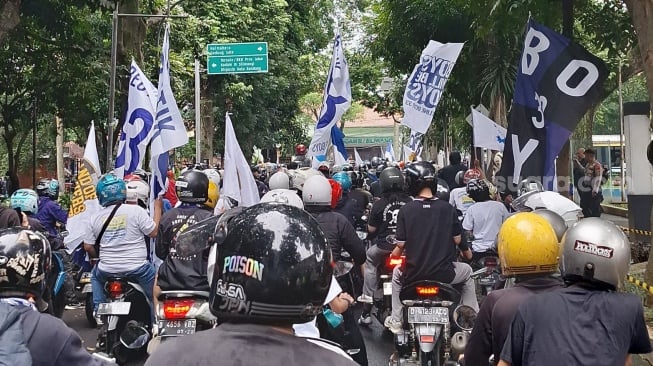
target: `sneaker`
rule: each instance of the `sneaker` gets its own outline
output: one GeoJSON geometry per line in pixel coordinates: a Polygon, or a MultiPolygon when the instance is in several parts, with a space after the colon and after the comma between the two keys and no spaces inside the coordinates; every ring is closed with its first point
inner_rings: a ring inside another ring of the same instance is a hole
{"type": "Polygon", "coordinates": [[[65,310],[72,310],[81,309],[85,307],[85,304],[81,302],[71,302],[65,306],[65,310]]]}
{"type": "Polygon", "coordinates": [[[357,299],[358,302],[363,303],[372,304],[373,302],[373,298],[370,296],[363,294],[361,294],[357,299]]]}
{"type": "Polygon", "coordinates": [[[402,326],[402,322],[399,320],[394,319],[392,316],[388,316],[385,320],[384,322],[384,326],[389,329],[392,333],[396,334],[401,332],[403,328],[402,326]]]}
{"type": "Polygon", "coordinates": [[[372,321],[371,315],[369,314],[361,314],[361,316],[358,321],[359,325],[370,325],[372,321]]]}

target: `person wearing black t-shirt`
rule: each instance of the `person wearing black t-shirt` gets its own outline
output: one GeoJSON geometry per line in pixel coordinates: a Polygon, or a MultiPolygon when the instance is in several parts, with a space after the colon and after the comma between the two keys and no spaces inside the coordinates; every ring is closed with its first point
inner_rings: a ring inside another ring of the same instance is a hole
{"type": "Polygon", "coordinates": [[[467,259],[471,258],[471,251],[461,239],[461,229],[455,209],[446,201],[436,198],[437,182],[433,166],[426,162],[416,162],[405,169],[410,193],[415,199],[406,204],[398,211],[396,237],[397,243],[391,255],[399,256],[403,253],[406,258],[405,268],[395,267],[393,272],[392,295],[392,315],[388,316],[384,323],[394,334],[402,330],[402,305],[399,296],[403,284],[423,280],[435,280],[445,283],[457,284],[463,283],[461,303],[478,311],[478,303],[476,298],[474,282],[470,277],[472,270],[468,264],[457,262],[457,247],[467,259]]]}
{"type": "Polygon", "coordinates": [[[562,272],[567,288],[532,296],[521,303],[512,321],[502,350],[499,366],[520,365],[596,365],[600,366],[630,365],[632,354],[650,353],[652,349],[645,322],[641,300],[638,295],[616,292],[622,285],[629,269],[630,257],[630,246],[628,238],[615,224],[598,218],[586,218],[569,229],[565,235],[562,247],[562,272]]]}
{"type": "Polygon", "coordinates": [[[371,324],[370,312],[372,308],[373,295],[378,286],[378,268],[385,262],[385,258],[392,252],[395,246],[387,241],[388,235],[394,235],[397,227],[397,219],[400,208],[412,199],[404,191],[404,179],[399,169],[394,167],[384,169],[379,178],[379,182],[382,192],[381,198],[373,204],[368,225],[368,232],[375,236],[373,245],[367,250],[365,263],[363,293],[357,300],[365,304],[360,319],[361,324],[371,324]]]}
{"type": "Polygon", "coordinates": [[[457,151],[452,151],[449,156],[449,161],[450,165],[446,166],[439,171],[438,177],[444,180],[448,185],[452,189],[459,187],[455,180],[456,174],[461,171],[463,172],[467,170],[467,167],[461,163],[461,154],[457,151]]]}

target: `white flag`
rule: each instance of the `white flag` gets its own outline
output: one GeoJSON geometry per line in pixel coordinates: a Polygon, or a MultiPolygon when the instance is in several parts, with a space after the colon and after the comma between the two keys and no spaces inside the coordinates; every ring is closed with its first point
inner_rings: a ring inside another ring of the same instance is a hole
{"type": "Polygon", "coordinates": [[[82,162],[78,171],[76,185],[73,194],[68,214],[67,228],[69,235],[63,239],[67,252],[71,253],[80,243],[86,235],[86,231],[89,225],[90,216],[101,209],[99,202],[97,199],[95,187],[101,174],[95,139],[94,123],[91,121],[91,127],[89,132],[82,162]]]}
{"type": "Polygon", "coordinates": [[[393,162],[396,160],[394,150],[392,143],[393,142],[388,142],[386,148],[384,155],[385,159],[386,159],[391,162],[393,162]]]}
{"type": "Polygon", "coordinates": [[[182,146],[188,143],[188,135],[182,118],[177,106],[170,84],[169,43],[169,25],[166,25],[161,56],[161,64],[157,90],[158,96],[156,111],[156,116],[151,143],[151,156],[150,167],[152,172],[151,187],[151,200],[152,200],[165,194],[167,187],[166,183],[169,157],[168,154],[169,150],[182,146]]]}
{"type": "Polygon", "coordinates": [[[403,104],[404,115],[402,123],[421,133],[426,133],[432,121],[434,113],[444,91],[444,88],[464,44],[460,43],[448,43],[444,44],[431,40],[421,54],[420,63],[416,65],[408,81],[404,95],[403,104]]]}
{"type": "MultiPolygon", "coordinates": [[[[342,46],[340,34],[336,32],[334,47],[329,73],[325,86],[323,103],[319,118],[311,141],[307,155],[313,157],[313,167],[316,168],[323,162],[327,160],[326,154],[330,144],[332,144],[332,129],[351,105],[352,96],[348,68],[342,46]]],[[[339,152],[341,147],[337,147],[339,152]]]]}
{"type": "Polygon", "coordinates": [[[258,203],[260,200],[258,189],[249,164],[243,154],[236,136],[229,114],[226,113],[225,144],[223,189],[221,194],[237,201],[239,206],[248,207],[258,203]]]}
{"type": "Polygon", "coordinates": [[[141,168],[145,155],[146,148],[151,138],[151,134],[155,121],[155,113],[156,109],[157,93],[156,89],[143,73],[133,59],[130,70],[130,79],[128,97],[128,108],[119,141],[118,152],[116,157],[114,173],[118,177],[122,178],[136,170],[141,168]]]}
{"type": "Polygon", "coordinates": [[[356,167],[360,167],[363,166],[364,163],[359,154],[356,148],[354,148],[355,163],[356,167]]]}
{"type": "Polygon", "coordinates": [[[474,145],[476,147],[481,147],[497,151],[504,151],[505,141],[507,132],[506,128],[500,126],[490,119],[474,109],[472,109],[474,145]]]}

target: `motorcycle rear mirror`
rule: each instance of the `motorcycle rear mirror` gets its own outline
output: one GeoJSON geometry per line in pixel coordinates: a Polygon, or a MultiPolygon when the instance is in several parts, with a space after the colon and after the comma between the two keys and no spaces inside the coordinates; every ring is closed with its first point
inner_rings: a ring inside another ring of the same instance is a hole
{"type": "Polygon", "coordinates": [[[120,336],[120,341],[126,348],[131,349],[139,349],[146,345],[150,339],[150,335],[148,331],[143,327],[136,325],[130,325],[128,324],[123,331],[120,336]]]}
{"type": "Polygon", "coordinates": [[[461,329],[465,331],[471,331],[473,327],[477,317],[477,313],[474,309],[469,306],[465,305],[460,305],[454,310],[453,317],[454,323],[461,329]]]}

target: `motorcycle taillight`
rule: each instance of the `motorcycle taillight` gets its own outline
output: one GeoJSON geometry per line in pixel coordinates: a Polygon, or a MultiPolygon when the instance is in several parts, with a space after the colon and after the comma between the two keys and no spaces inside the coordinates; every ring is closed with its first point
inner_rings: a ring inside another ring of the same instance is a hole
{"type": "Polygon", "coordinates": [[[184,319],[187,313],[189,312],[195,301],[192,299],[168,299],[163,301],[163,307],[165,319],[184,319]]]}
{"type": "Polygon", "coordinates": [[[118,281],[112,281],[107,283],[106,287],[105,287],[111,298],[118,298],[122,293],[123,295],[124,291],[123,283],[118,281]]]}
{"type": "Polygon", "coordinates": [[[416,293],[420,296],[429,297],[438,295],[439,291],[439,287],[437,286],[417,286],[416,289],[416,293]]]}
{"type": "Polygon", "coordinates": [[[405,260],[405,256],[397,257],[388,256],[386,260],[386,267],[389,269],[393,269],[397,266],[401,266],[403,265],[405,260]]]}

